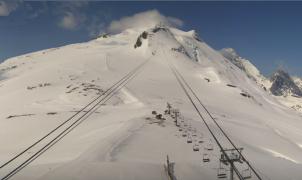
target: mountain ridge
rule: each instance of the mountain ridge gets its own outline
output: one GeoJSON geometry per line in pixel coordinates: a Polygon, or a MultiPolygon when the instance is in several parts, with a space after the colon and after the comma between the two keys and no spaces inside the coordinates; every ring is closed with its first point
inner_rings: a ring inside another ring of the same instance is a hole
{"type": "Polygon", "coordinates": [[[222,55],[243,71],[246,75],[257,83],[262,88],[270,93],[278,99],[281,103],[290,108],[292,108],[301,112],[302,108],[300,108],[302,105],[302,100],[300,99],[302,94],[302,82],[300,78],[296,77],[292,77],[286,72],[284,70],[278,69],[273,73],[271,77],[268,78],[262,75],[258,69],[250,61],[239,56],[235,50],[231,48],[225,48],[219,51],[222,55]]]}

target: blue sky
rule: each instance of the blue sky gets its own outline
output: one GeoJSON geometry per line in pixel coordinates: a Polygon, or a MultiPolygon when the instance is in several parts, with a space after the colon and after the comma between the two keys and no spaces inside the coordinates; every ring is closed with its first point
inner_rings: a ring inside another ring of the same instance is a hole
{"type": "Polygon", "coordinates": [[[87,41],[99,33],[105,31],[112,21],[141,12],[153,9],[157,9],[161,14],[182,20],[183,24],[180,28],[184,30],[195,29],[206,42],[215,49],[220,49],[226,47],[232,47],[242,56],[250,60],[266,75],[270,75],[278,66],[282,66],[293,75],[298,75],[302,77],[302,34],[302,2],[196,2],[100,2],[53,2],[38,2],[6,1],[0,0],[0,62],[7,58],[33,51],[79,42],[87,41]]]}

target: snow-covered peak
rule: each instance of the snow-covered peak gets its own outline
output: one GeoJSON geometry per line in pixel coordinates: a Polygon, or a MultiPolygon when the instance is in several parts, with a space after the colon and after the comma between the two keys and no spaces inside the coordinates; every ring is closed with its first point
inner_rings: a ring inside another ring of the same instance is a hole
{"type": "Polygon", "coordinates": [[[235,65],[247,73],[247,75],[252,77],[253,78],[257,79],[256,76],[257,78],[260,74],[259,70],[248,60],[239,56],[237,52],[232,48],[225,48],[220,51],[223,56],[228,59],[235,65]]]}
{"type": "Polygon", "coordinates": [[[286,71],[279,69],[273,74],[272,78],[271,76],[272,85],[270,89],[272,93],[273,94],[277,96],[285,96],[292,95],[300,97],[302,96],[302,92],[300,88],[296,85],[294,81],[286,71]]]}
{"type": "Polygon", "coordinates": [[[296,85],[302,90],[302,78],[296,76],[292,76],[292,78],[296,85]]]}
{"type": "Polygon", "coordinates": [[[220,51],[220,52],[224,57],[230,61],[240,69],[244,72],[245,72],[247,76],[255,81],[262,87],[266,87],[270,86],[269,82],[260,72],[255,65],[254,65],[248,60],[239,56],[237,52],[232,48],[225,48],[221,50],[220,51]]]}
{"type": "Polygon", "coordinates": [[[300,99],[302,90],[302,82],[301,78],[295,77],[291,78],[289,74],[281,70],[277,70],[271,78],[271,80],[263,76],[257,68],[257,67],[253,65],[250,61],[244,58],[240,57],[236,51],[232,48],[223,48],[220,52],[224,57],[230,61],[240,69],[245,72],[248,77],[256,81],[257,84],[265,90],[269,90],[269,92],[273,95],[283,104],[298,111],[302,111],[302,103],[300,99]]]}

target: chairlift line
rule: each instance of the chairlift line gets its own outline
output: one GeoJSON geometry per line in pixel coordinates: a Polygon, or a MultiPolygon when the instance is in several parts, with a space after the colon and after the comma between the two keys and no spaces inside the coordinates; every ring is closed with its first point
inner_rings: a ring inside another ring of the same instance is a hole
{"type": "Polygon", "coordinates": [[[203,156],[203,162],[210,162],[210,159],[208,154],[204,153],[203,156]]]}
{"type": "Polygon", "coordinates": [[[218,123],[217,124],[216,118],[214,118],[210,112],[201,101],[200,99],[193,90],[187,82],[179,71],[174,67],[175,70],[182,80],[192,93],[193,95],[198,101],[203,108],[213,121],[220,130],[230,143],[233,147],[239,154],[249,167],[252,170],[259,180],[263,180],[262,179],[260,176],[248,161],[243,155],[240,150],[241,149],[237,148],[233,141],[232,141],[221,127],[218,123]]]}
{"type": "Polygon", "coordinates": [[[219,179],[223,179],[227,178],[227,174],[226,169],[221,166],[221,161],[219,167],[217,170],[217,176],[219,179]]]}
{"type": "MultiPolygon", "coordinates": [[[[169,62],[168,63],[169,67],[172,72],[176,78],[179,84],[183,90],[190,101],[194,107],[196,111],[200,117],[203,121],[209,131],[214,139],[216,143],[219,147],[221,151],[225,156],[229,162],[231,162],[230,158],[229,157],[223,149],[222,145],[220,143],[215,135],[207,123],[199,110],[194,102],[192,98],[189,94],[189,93],[185,87],[178,74],[176,74],[180,72],[177,72],[175,67],[169,62]]],[[[232,167],[240,180],[244,180],[242,176],[236,166],[235,167],[233,163],[230,163],[231,167],[232,167]]]]}
{"type": "MultiPolygon", "coordinates": [[[[262,179],[252,166],[243,155],[241,152],[241,149],[236,147],[236,146],[217,122],[215,118],[213,117],[209,111],[201,101],[193,90],[190,86],[186,81],[182,75],[176,68],[174,65],[168,62],[169,64],[169,66],[173,73],[176,77],[177,81],[181,84],[182,88],[185,92],[187,96],[190,96],[183,84],[183,82],[190,91],[191,91],[193,95],[198,101],[203,108],[213,121],[230,143],[237,152],[244,162],[248,165],[250,171],[251,170],[252,170],[259,180],[263,180],[262,179]]],[[[191,102],[197,111],[199,111],[195,105],[191,98],[189,98],[191,102]]],[[[247,179],[248,178],[242,177],[243,179],[247,179]]],[[[204,119],[203,121],[205,122],[204,119]]],[[[203,117],[202,118],[203,120],[203,117]]]]}

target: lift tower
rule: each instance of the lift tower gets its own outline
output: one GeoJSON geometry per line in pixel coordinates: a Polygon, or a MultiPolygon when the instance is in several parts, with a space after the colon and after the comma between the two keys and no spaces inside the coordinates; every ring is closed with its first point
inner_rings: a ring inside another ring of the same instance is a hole
{"type": "MultiPolygon", "coordinates": [[[[238,148],[236,149],[223,149],[221,152],[221,153],[220,162],[226,165],[228,165],[230,162],[230,180],[234,180],[234,163],[237,162],[241,163],[242,165],[243,161],[241,155],[241,153],[243,149],[244,148],[238,148]],[[226,153],[229,157],[229,161],[225,156],[225,153],[226,153]],[[224,153],[222,151],[226,152],[224,153]]],[[[244,177],[242,178],[247,179],[249,178],[244,178],[244,177]]],[[[219,174],[218,175],[219,177],[219,174]]]]}

